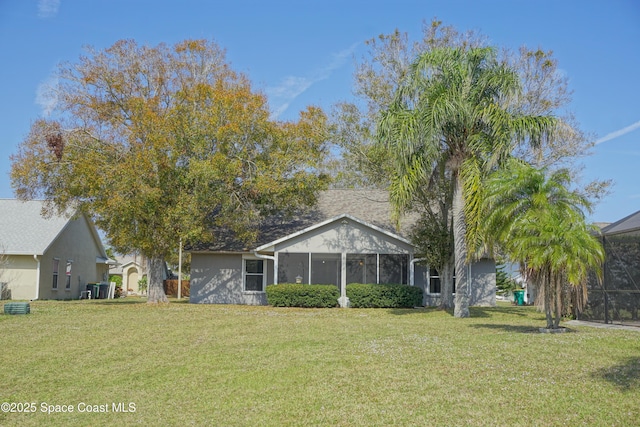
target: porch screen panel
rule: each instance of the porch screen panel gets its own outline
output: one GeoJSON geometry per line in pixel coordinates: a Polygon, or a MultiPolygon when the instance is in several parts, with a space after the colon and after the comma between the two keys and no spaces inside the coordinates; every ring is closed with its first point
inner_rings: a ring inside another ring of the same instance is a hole
{"type": "Polygon", "coordinates": [[[376,284],[377,274],[377,258],[376,254],[347,254],[347,283],[376,284]]]}
{"type": "Polygon", "coordinates": [[[308,284],[309,276],[309,253],[284,253],[280,252],[278,255],[278,283],[296,283],[296,278],[301,277],[301,283],[308,284]]]}
{"type": "Polygon", "coordinates": [[[585,320],[629,325],[640,327],[640,230],[631,230],[626,232],[603,236],[602,241],[606,256],[606,260],[603,267],[604,280],[601,284],[594,274],[590,274],[588,285],[588,303],[584,310],[576,314],[579,320],[585,320]]]}
{"type": "Polygon", "coordinates": [[[379,254],[379,269],[380,267],[379,280],[379,284],[408,284],[408,265],[409,259],[407,254],[379,254]]]}
{"type": "Polygon", "coordinates": [[[332,284],[339,287],[340,283],[341,269],[341,254],[315,254],[311,254],[311,284],[332,284]]]}

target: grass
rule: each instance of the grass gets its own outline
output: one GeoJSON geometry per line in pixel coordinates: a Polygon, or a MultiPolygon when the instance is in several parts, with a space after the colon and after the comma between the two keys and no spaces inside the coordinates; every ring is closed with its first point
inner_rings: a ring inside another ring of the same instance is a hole
{"type": "Polygon", "coordinates": [[[0,315],[0,402],[35,403],[36,413],[0,413],[0,426],[60,425],[215,425],[238,426],[323,425],[354,426],[389,425],[532,426],[588,425],[592,426],[637,425],[640,415],[640,332],[577,327],[564,334],[539,334],[536,329],[544,325],[544,316],[530,307],[472,308],[470,319],[455,319],[448,313],[431,309],[399,310],[369,309],[303,309],[189,304],[177,301],[165,306],[149,306],[141,300],[131,298],[111,301],[33,302],[30,315],[0,315]],[[72,405],[73,413],[42,413],[50,405],[72,405]],[[118,403],[135,410],[126,413],[113,410],[118,403]],[[88,406],[103,413],[78,412],[88,406]]]}

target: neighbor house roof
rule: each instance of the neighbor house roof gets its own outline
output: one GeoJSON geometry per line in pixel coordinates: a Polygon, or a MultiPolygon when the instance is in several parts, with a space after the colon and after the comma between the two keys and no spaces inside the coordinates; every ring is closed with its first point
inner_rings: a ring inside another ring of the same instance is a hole
{"type": "Polygon", "coordinates": [[[115,263],[112,268],[112,274],[122,274],[124,267],[131,265],[138,265],[142,266],[142,262],[143,258],[141,255],[134,253],[130,254],[114,254],[113,258],[114,258],[115,263]]]}
{"type": "Polygon", "coordinates": [[[638,211],[622,219],[607,226],[602,229],[602,234],[607,235],[633,231],[640,230],[640,211],[638,211]]]}
{"type": "MultiPolygon", "coordinates": [[[[72,218],[69,216],[52,214],[49,218],[42,215],[44,202],[39,200],[29,201],[23,201],[12,199],[0,199],[0,251],[7,255],[42,255],[67,225],[72,218]]],[[[94,227],[90,223],[90,228],[104,253],[102,245],[94,227]]]]}
{"type": "Polygon", "coordinates": [[[216,241],[211,244],[201,245],[195,245],[189,249],[193,251],[227,251],[231,252],[248,251],[306,229],[320,223],[345,214],[386,231],[407,238],[407,230],[414,221],[411,217],[404,220],[400,231],[396,230],[392,218],[392,209],[387,191],[371,189],[331,189],[320,193],[317,204],[313,207],[290,217],[276,216],[264,219],[260,225],[257,241],[250,245],[246,245],[227,233],[218,233],[216,241]]]}

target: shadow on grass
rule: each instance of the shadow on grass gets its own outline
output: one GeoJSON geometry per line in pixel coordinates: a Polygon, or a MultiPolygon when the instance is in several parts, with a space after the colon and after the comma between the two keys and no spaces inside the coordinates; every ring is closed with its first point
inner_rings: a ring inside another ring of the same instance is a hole
{"type": "MultiPolygon", "coordinates": [[[[475,318],[489,318],[495,315],[511,315],[525,317],[531,315],[527,308],[516,306],[497,306],[495,307],[470,307],[470,317],[475,318]]],[[[389,309],[389,313],[395,315],[411,315],[438,312],[445,312],[452,316],[455,314],[453,309],[442,310],[437,307],[419,307],[421,308],[405,309],[389,309]]]]}
{"type": "Polygon", "coordinates": [[[593,377],[597,379],[603,379],[619,388],[623,391],[629,391],[637,389],[640,389],[640,357],[630,357],[620,364],[601,369],[592,374],[593,377]]]}
{"type": "Polygon", "coordinates": [[[525,317],[529,316],[530,314],[529,308],[521,306],[498,306],[494,307],[471,307],[470,309],[471,317],[491,317],[495,314],[503,314],[525,317]]]}
{"type": "MultiPolygon", "coordinates": [[[[128,298],[105,299],[95,300],[91,300],[90,304],[107,305],[122,305],[143,304],[147,304],[147,299],[143,298],[127,297],[128,298]]],[[[177,298],[173,298],[169,297],[169,304],[189,304],[189,298],[183,298],[179,300],[177,298]]]]}
{"type": "Polygon", "coordinates": [[[148,303],[146,299],[136,298],[118,298],[114,299],[104,299],[92,300],[86,301],[91,304],[104,305],[123,305],[144,304],[148,303]]]}
{"type": "MultiPolygon", "coordinates": [[[[389,314],[396,315],[418,315],[427,313],[442,312],[446,312],[436,307],[417,307],[415,308],[393,308],[387,309],[389,314]]],[[[453,310],[446,310],[449,314],[453,315],[453,310]]]]}
{"type": "MultiPolygon", "coordinates": [[[[539,327],[526,325],[497,324],[476,324],[474,325],[470,325],[470,327],[480,329],[484,329],[501,330],[506,332],[517,333],[524,333],[528,334],[532,333],[539,334],[539,327]]],[[[573,331],[567,329],[567,333],[573,331]]]]}

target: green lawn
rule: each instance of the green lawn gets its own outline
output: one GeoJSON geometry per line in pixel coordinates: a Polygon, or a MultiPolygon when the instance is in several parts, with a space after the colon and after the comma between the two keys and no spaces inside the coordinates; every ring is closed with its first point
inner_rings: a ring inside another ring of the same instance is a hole
{"type": "Polygon", "coordinates": [[[545,325],[543,315],[529,307],[472,308],[470,319],[455,319],[448,313],[430,309],[400,310],[370,309],[294,309],[262,307],[199,305],[175,302],[157,308],[134,298],[112,301],[32,302],[30,315],[0,315],[0,402],[15,402],[14,409],[35,408],[36,413],[0,413],[1,426],[20,425],[215,425],[238,426],[323,425],[538,426],[627,426],[640,424],[640,332],[579,327],[566,334],[539,334],[537,328],[545,325]],[[72,413],[42,413],[51,405],[71,405],[72,413]],[[119,403],[130,412],[115,412],[119,403]],[[89,414],[88,409],[109,411],[89,414]]]}

